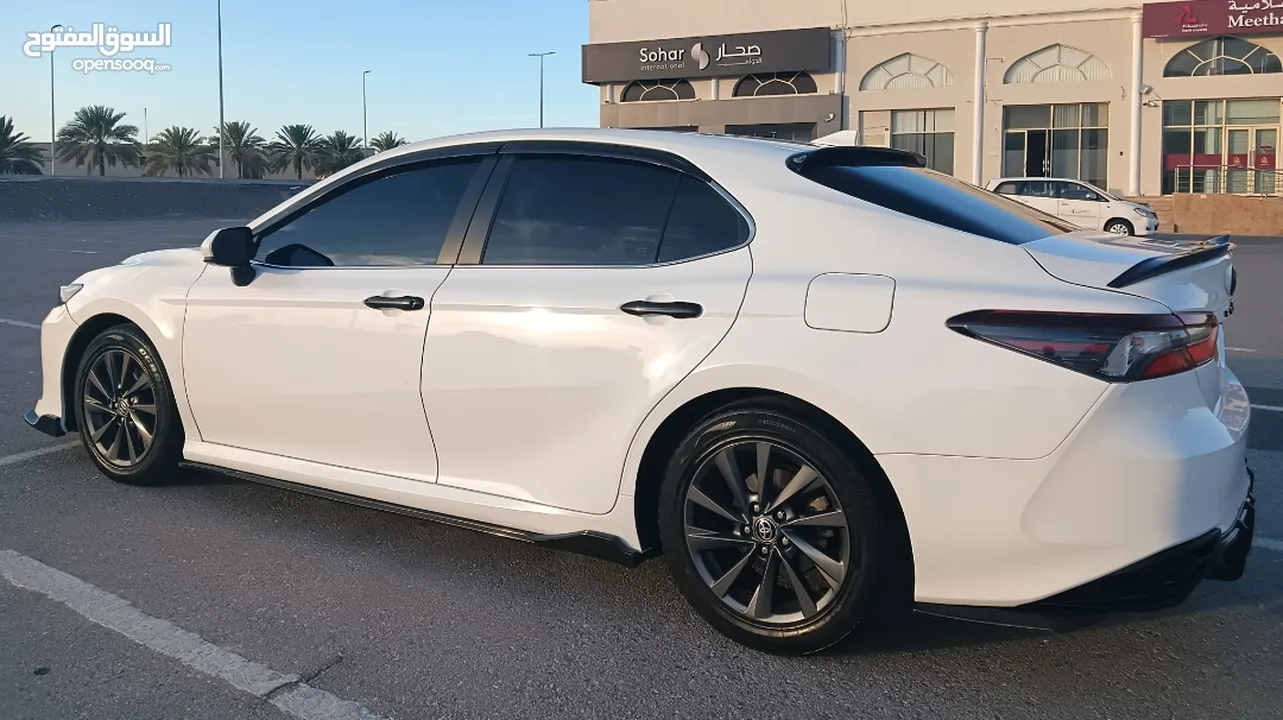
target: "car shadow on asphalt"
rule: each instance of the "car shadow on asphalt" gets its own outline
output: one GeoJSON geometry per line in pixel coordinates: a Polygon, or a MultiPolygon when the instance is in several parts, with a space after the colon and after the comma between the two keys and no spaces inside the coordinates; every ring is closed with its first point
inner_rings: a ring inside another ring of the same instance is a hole
{"type": "MultiPolygon", "coordinates": [[[[293,526],[327,525],[329,540],[346,546],[371,544],[390,554],[432,559],[418,568],[426,576],[446,577],[459,590],[488,591],[496,581],[537,595],[546,587],[576,588],[571,594],[575,599],[631,609],[619,622],[671,627],[702,626],[700,618],[685,604],[661,559],[651,559],[633,570],[601,560],[457,528],[426,520],[352,505],[263,485],[205,468],[187,468],[173,490],[204,488],[216,491],[206,498],[232,514],[242,509],[262,510],[263,500],[293,526]],[[489,564],[493,571],[475,572],[489,564]]],[[[1059,623],[1052,629],[1007,626],[917,614],[898,626],[869,628],[818,655],[833,658],[909,654],[969,647],[991,647],[1048,638],[1069,639],[1078,634],[1201,613],[1222,613],[1249,606],[1277,617],[1283,614],[1283,555],[1257,550],[1249,559],[1248,574],[1239,583],[1204,582],[1184,604],[1158,612],[1122,613],[1059,623]]],[[[414,572],[414,563],[401,565],[414,572]]]]}

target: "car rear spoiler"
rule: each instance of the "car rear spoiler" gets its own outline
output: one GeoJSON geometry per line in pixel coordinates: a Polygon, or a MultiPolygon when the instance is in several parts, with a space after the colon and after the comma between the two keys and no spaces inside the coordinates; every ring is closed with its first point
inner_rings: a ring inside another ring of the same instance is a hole
{"type": "Polygon", "coordinates": [[[850,146],[824,146],[816,149],[803,151],[787,157],[786,166],[798,174],[805,175],[818,167],[835,166],[857,167],[862,166],[883,166],[926,167],[926,157],[916,152],[884,147],[850,146]]]}
{"type": "Polygon", "coordinates": [[[1185,251],[1168,255],[1150,257],[1132,266],[1108,283],[1108,287],[1117,289],[1129,286],[1178,269],[1193,266],[1230,253],[1234,247],[1227,234],[1213,237],[1191,244],[1185,251]]]}

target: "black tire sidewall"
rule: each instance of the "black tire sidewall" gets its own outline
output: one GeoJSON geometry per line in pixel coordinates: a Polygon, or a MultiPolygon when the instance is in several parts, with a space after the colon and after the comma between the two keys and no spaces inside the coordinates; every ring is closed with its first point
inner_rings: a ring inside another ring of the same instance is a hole
{"type": "Polygon", "coordinates": [[[87,453],[99,470],[114,480],[127,484],[150,485],[170,481],[181,457],[184,434],[170,384],[162,362],[154,346],[142,332],[130,326],[121,325],[106,329],[92,340],[81,357],[75,375],[73,404],[78,432],[87,453]],[[157,417],[152,446],[143,461],[134,467],[122,468],[111,464],[99,456],[91,440],[83,399],[88,378],[88,371],[103,354],[113,350],[123,350],[142,366],[150,377],[155,393],[157,417]]]}
{"type": "Polygon", "coordinates": [[[699,423],[679,446],[669,464],[660,491],[659,525],[661,538],[669,570],[682,593],[704,619],[722,633],[747,646],[778,654],[803,654],[819,651],[843,640],[855,630],[877,605],[886,555],[885,524],[879,515],[877,499],[864,473],[850,457],[820,431],[794,415],[775,408],[750,406],[718,412],[699,423]],[[849,529],[862,551],[860,571],[849,576],[838,596],[818,618],[788,626],[770,626],[754,623],[734,612],[715,597],[700,575],[688,551],[683,526],[685,494],[702,460],[725,445],[752,440],[766,440],[788,447],[814,466],[821,475],[828,478],[849,520],[849,529]]]}

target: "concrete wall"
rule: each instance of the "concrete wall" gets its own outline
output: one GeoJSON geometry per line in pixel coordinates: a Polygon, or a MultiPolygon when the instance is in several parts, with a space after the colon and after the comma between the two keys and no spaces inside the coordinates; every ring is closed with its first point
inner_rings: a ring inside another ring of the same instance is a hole
{"type": "Polygon", "coordinates": [[[1173,206],[1171,216],[1172,231],[1180,233],[1216,234],[1227,233],[1234,235],[1257,236],[1283,236],[1283,198],[1201,194],[1179,194],[1171,197],[1173,206]]]}
{"type": "Polygon", "coordinates": [[[218,219],[233,222],[246,222],[307,187],[309,182],[153,179],[149,178],[68,178],[25,176],[0,176],[0,222],[177,219],[218,219]]]}

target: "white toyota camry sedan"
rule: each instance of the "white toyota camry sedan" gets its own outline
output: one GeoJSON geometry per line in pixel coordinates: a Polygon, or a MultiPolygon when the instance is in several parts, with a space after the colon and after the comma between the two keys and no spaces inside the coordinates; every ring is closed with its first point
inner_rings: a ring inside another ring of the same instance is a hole
{"type": "Polygon", "coordinates": [[[199,248],[155,250],[88,273],[67,284],[42,326],[42,393],[26,421],[48,434],[78,433],[93,462],[111,479],[140,486],[172,481],[183,464],[214,468],[254,480],[630,563],[661,554],[690,605],[717,630],[748,646],[783,654],[814,652],[911,609],[967,617],[1027,618],[1162,608],[1181,602],[1204,580],[1241,577],[1254,528],[1254,495],[1245,450],[1250,410],[1244,389],[1225,361],[1224,330],[1237,280],[1227,237],[1182,244],[1090,231],[924,167],[921,156],[883,148],[829,147],[755,139],[626,130],[531,130],[453,136],[379,153],[305,190],[243,226],[218,229],[199,248]]]}

